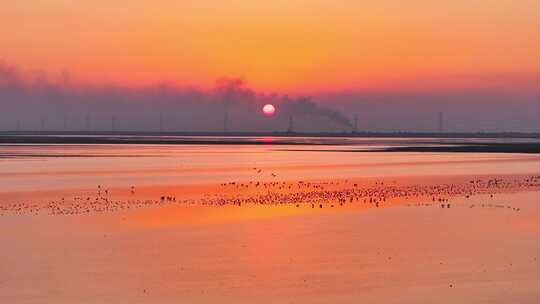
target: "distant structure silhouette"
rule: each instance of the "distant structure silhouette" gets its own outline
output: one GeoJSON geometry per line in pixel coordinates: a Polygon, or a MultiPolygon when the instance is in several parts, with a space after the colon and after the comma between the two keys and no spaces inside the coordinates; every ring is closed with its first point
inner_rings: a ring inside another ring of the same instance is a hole
{"type": "Polygon", "coordinates": [[[291,116],[293,115],[289,116],[289,125],[288,123],[287,133],[293,133],[294,131],[293,126],[294,128],[293,123],[293,116],[291,116]]]}
{"type": "Polygon", "coordinates": [[[438,116],[439,126],[439,130],[438,128],[439,133],[443,133],[445,131],[444,126],[444,114],[443,112],[439,112],[439,118],[438,116]]]}
{"type": "Polygon", "coordinates": [[[226,133],[229,131],[228,121],[229,117],[228,116],[228,108],[229,107],[225,106],[224,116],[223,123],[223,132],[226,133]]]}
{"type": "Polygon", "coordinates": [[[90,124],[91,126],[90,120],[90,116],[91,115],[87,114],[85,116],[85,129],[86,131],[90,131],[90,124]]]}
{"type": "Polygon", "coordinates": [[[111,131],[114,131],[112,132],[116,131],[116,117],[114,116],[112,116],[111,121],[111,131]]]}
{"type": "Polygon", "coordinates": [[[160,112],[159,117],[159,132],[162,133],[164,131],[164,127],[163,112],[160,112]]]}
{"type": "Polygon", "coordinates": [[[358,114],[356,114],[355,113],[354,118],[353,133],[358,133],[358,114]]]}

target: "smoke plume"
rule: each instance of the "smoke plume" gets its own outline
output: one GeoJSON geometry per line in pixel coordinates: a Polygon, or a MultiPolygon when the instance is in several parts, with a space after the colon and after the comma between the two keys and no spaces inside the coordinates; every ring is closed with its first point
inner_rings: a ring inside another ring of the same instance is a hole
{"type": "Polygon", "coordinates": [[[67,72],[53,75],[38,71],[28,71],[0,60],[0,131],[111,131],[170,131],[177,132],[222,131],[224,127],[224,108],[228,116],[228,131],[286,131],[289,123],[289,117],[294,116],[294,131],[318,132],[351,131],[352,125],[348,116],[358,113],[358,131],[387,131],[432,132],[438,130],[438,114],[444,112],[446,132],[496,132],[511,131],[540,132],[540,95],[535,93],[489,90],[398,92],[338,92],[316,95],[312,98],[289,97],[281,92],[266,94],[251,89],[241,78],[219,78],[213,90],[182,87],[174,84],[159,84],[142,87],[132,87],[116,85],[75,85],[67,72]],[[276,115],[269,117],[262,114],[261,109],[266,102],[276,105],[276,115]]]}
{"type": "Polygon", "coordinates": [[[291,100],[286,96],[284,99],[283,107],[293,116],[300,116],[309,115],[317,117],[325,118],[338,124],[343,127],[349,128],[353,128],[353,125],[348,117],[344,116],[341,112],[322,106],[314,102],[308,97],[302,97],[295,100],[291,100]]]}

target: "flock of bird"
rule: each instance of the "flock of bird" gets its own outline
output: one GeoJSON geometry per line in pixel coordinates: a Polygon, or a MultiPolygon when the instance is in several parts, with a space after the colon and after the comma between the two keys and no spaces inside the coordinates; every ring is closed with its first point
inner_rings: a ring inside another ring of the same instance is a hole
{"type": "MultiPolygon", "coordinates": [[[[490,202],[496,193],[535,188],[540,188],[540,176],[528,176],[530,177],[510,178],[476,179],[465,182],[447,183],[431,185],[424,184],[412,185],[400,185],[396,182],[380,181],[368,184],[360,185],[349,180],[320,182],[300,181],[291,182],[279,181],[267,182],[257,181],[221,183],[215,194],[205,194],[197,198],[177,199],[177,195],[166,194],[153,199],[136,199],[135,185],[129,188],[130,198],[112,196],[111,190],[100,185],[95,188],[95,194],[68,198],[64,197],[54,201],[29,203],[21,202],[0,204],[0,216],[11,214],[22,215],[36,215],[45,213],[51,215],[74,215],[124,211],[128,210],[176,204],[222,206],[232,205],[237,206],[261,205],[265,206],[286,205],[316,209],[343,207],[347,205],[358,205],[375,208],[402,203],[407,206],[438,207],[448,209],[453,207],[449,199],[460,197],[471,200],[469,204],[459,204],[471,208],[502,208],[520,211],[518,207],[490,202]],[[484,202],[472,201],[474,195],[485,195],[484,202]]],[[[254,168],[255,172],[262,169],[254,168]]]]}

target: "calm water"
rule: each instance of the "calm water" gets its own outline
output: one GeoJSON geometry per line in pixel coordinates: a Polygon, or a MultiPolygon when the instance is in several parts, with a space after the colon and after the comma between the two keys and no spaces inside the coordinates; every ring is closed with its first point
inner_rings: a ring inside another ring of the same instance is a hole
{"type": "MultiPolygon", "coordinates": [[[[464,194],[450,198],[451,208],[441,208],[439,203],[425,205],[430,199],[411,198],[408,204],[387,202],[383,208],[370,208],[359,202],[343,207],[312,208],[308,205],[258,206],[205,206],[181,204],[110,212],[68,215],[0,213],[0,303],[281,303],[538,303],[540,268],[540,209],[537,191],[523,186],[515,192],[478,195],[468,198],[464,194]]],[[[178,195],[185,195],[187,190],[199,192],[235,191],[245,193],[244,188],[222,187],[213,184],[236,181],[295,181],[313,179],[332,181],[340,178],[385,177],[405,177],[398,181],[435,180],[440,184],[453,180],[468,185],[471,176],[517,174],[540,175],[540,157],[535,155],[501,154],[338,152],[417,143],[413,139],[369,140],[332,139],[327,141],[308,139],[309,144],[279,145],[266,137],[266,145],[232,144],[204,145],[0,145],[0,201],[23,203],[44,199],[45,190],[54,190],[47,201],[82,195],[96,197],[96,184],[123,188],[127,196],[131,185],[138,187],[134,197],[144,197],[147,190],[156,200],[164,189],[178,189],[178,195]],[[449,175],[468,175],[464,178],[449,179],[449,175]]],[[[122,199],[120,192],[113,189],[114,200],[122,199]]],[[[436,138],[422,144],[441,144],[436,138]]]]}
{"type": "MultiPolygon", "coordinates": [[[[174,145],[0,145],[0,191],[24,191],[33,190],[94,188],[98,183],[112,186],[187,184],[200,184],[255,180],[260,181],[362,177],[468,175],[499,174],[526,174],[540,172],[540,157],[535,155],[503,154],[418,153],[351,152],[355,150],[366,150],[399,145],[432,145],[464,141],[457,139],[448,140],[430,139],[418,139],[296,138],[294,144],[280,145],[280,138],[243,138],[242,141],[264,141],[265,145],[236,144],[174,145]]],[[[206,138],[191,139],[227,142],[231,140],[238,142],[237,138],[206,138]]]]}

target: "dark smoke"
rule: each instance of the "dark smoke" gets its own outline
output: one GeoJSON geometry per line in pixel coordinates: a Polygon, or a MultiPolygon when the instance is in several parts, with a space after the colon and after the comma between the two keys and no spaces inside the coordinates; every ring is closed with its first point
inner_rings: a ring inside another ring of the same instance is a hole
{"type": "Polygon", "coordinates": [[[233,113],[234,107],[247,109],[249,107],[247,102],[256,99],[256,94],[251,89],[247,88],[244,81],[239,78],[232,78],[225,77],[217,79],[216,83],[215,92],[219,101],[220,99],[223,104],[223,131],[226,132],[230,131],[230,127],[236,127],[232,124],[238,121],[237,117],[240,116],[236,113],[233,113]]]}
{"type": "Polygon", "coordinates": [[[232,103],[244,101],[254,99],[256,95],[254,91],[246,87],[246,84],[244,80],[239,78],[235,78],[221,77],[216,82],[216,86],[215,91],[222,100],[226,107],[232,103]]]}
{"type": "Polygon", "coordinates": [[[302,97],[295,100],[291,100],[286,96],[284,98],[284,102],[282,106],[294,117],[300,116],[309,115],[328,119],[344,127],[351,128],[353,127],[353,125],[349,118],[344,115],[340,112],[320,105],[314,102],[308,97],[302,97]]]}
{"type": "Polygon", "coordinates": [[[538,132],[540,128],[540,95],[534,91],[518,92],[493,89],[487,90],[400,92],[338,92],[314,95],[316,102],[308,98],[290,98],[281,93],[264,94],[250,89],[243,80],[235,78],[221,78],[216,83],[216,87],[210,91],[194,88],[187,88],[172,84],[159,84],[142,87],[131,87],[115,85],[78,85],[71,82],[69,73],[65,72],[57,75],[36,71],[23,70],[0,59],[0,131],[20,130],[25,131],[111,131],[113,117],[117,131],[160,131],[180,131],[186,132],[209,131],[222,131],[224,127],[224,108],[228,113],[228,130],[233,131],[287,131],[289,124],[289,117],[294,116],[293,131],[318,132],[351,131],[352,125],[346,115],[359,113],[358,130],[394,132],[400,131],[421,132],[438,131],[438,114],[444,112],[446,130],[452,132],[500,132],[507,131],[538,132]],[[277,106],[277,116],[268,117],[261,114],[261,108],[266,102],[277,106]]]}

